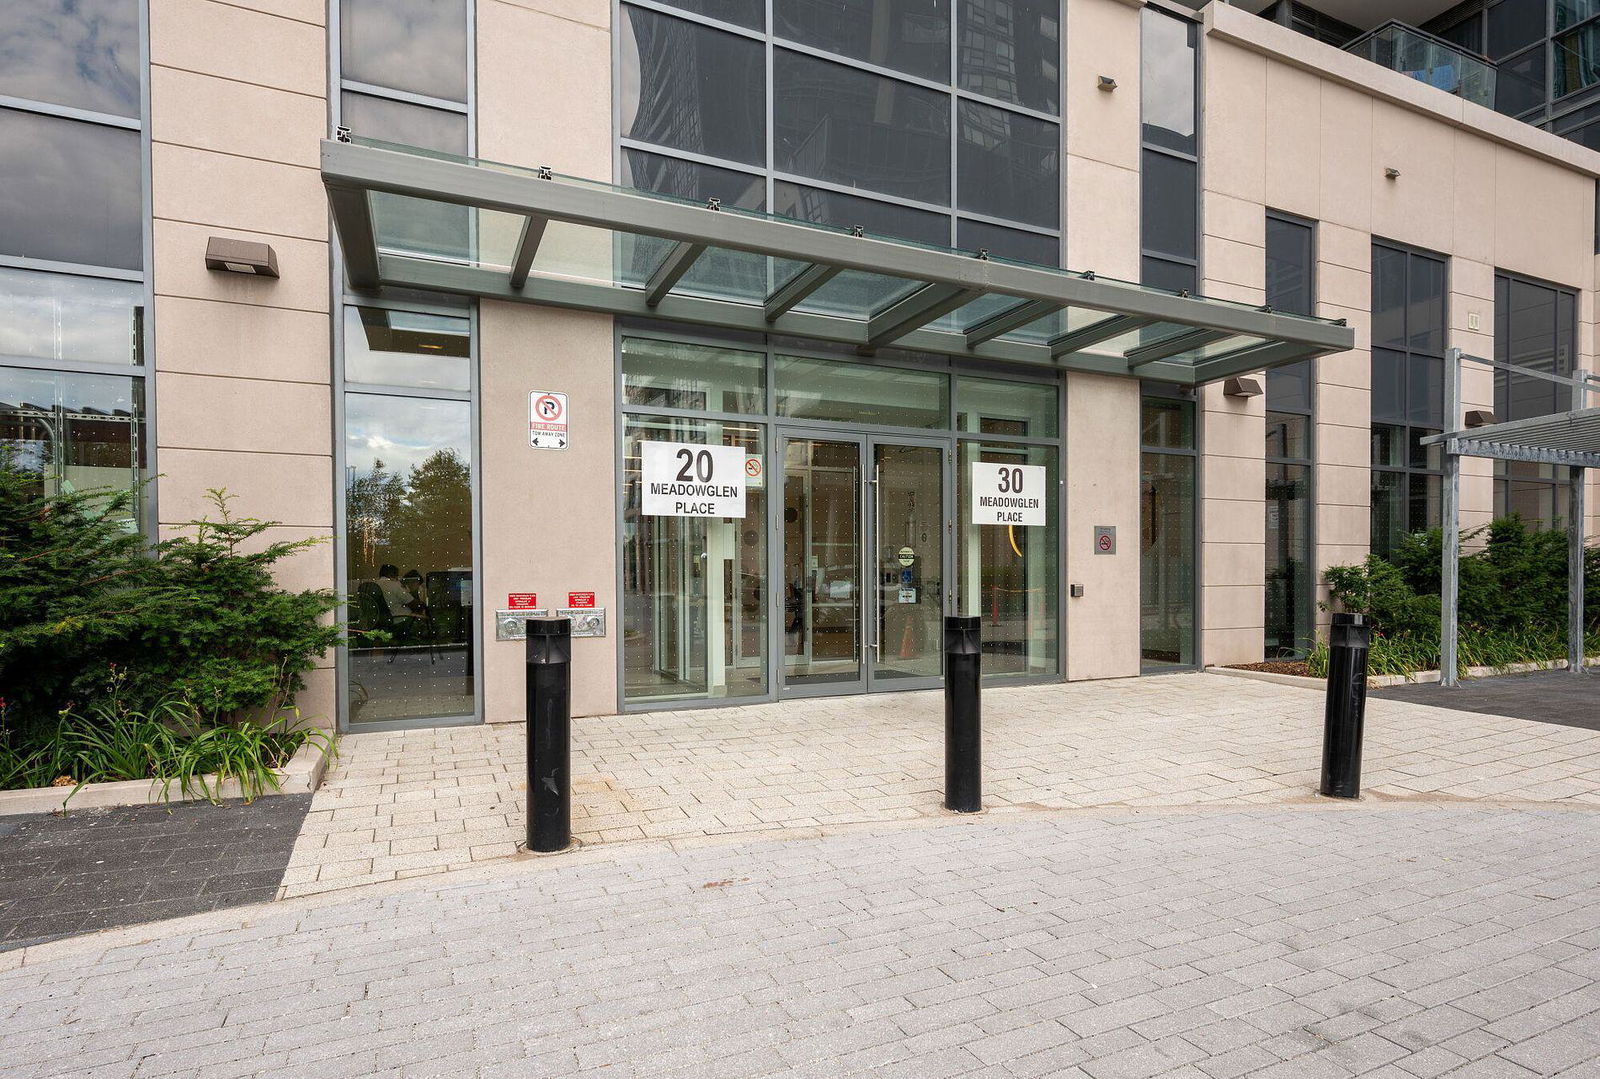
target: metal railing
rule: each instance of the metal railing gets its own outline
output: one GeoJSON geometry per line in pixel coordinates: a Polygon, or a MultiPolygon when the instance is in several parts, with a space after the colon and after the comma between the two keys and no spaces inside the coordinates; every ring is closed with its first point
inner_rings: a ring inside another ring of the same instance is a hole
{"type": "Polygon", "coordinates": [[[1491,109],[1495,107],[1497,68],[1491,61],[1466,51],[1453,43],[1401,22],[1392,20],[1375,28],[1345,46],[1345,50],[1446,92],[1491,109]]]}

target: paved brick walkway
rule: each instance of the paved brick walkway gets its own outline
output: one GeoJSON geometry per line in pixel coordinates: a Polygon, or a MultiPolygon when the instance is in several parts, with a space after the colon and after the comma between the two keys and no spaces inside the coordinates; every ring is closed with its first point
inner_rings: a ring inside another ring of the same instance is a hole
{"type": "Polygon", "coordinates": [[[0,1056],[8,1079],[95,1075],[96,1079],[629,1076],[929,1079],[1052,1075],[1064,1079],[1258,1079],[1595,1077],[1600,1061],[1600,811],[1581,806],[1522,808],[1459,804],[1322,805],[1227,810],[1099,810],[887,826],[818,838],[746,840],[679,850],[654,842],[593,847],[557,858],[503,861],[458,874],[185,919],[0,955],[0,1056]]]}
{"type": "MultiPolygon", "coordinates": [[[[683,840],[777,829],[822,830],[938,815],[942,780],[942,702],[936,691],[575,720],[574,728],[574,826],[588,844],[664,838],[683,840]]],[[[1318,779],[1323,699],[1319,692],[1218,675],[1192,675],[989,690],[985,695],[985,803],[997,812],[1044,808],[1277,804],[1309,800],[1318,779]]],[[[519,724],[351,735],[313,804],[280,890],[290,896],[434,873],[512,854],[522,833],[523,729],[519,724]]],[[[1368,711],[1365,785],[1373,798],[1600,803],[1600,732],[1373,698],[1368,711]]]]}

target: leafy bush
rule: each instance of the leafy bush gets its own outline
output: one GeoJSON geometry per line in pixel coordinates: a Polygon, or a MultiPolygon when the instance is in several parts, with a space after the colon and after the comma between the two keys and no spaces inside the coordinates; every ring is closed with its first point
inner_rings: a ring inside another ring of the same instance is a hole
{"type": "Polygon", "coordinates": [[[232,516],[226,493],[211,491],[216,517],[201,518],[153,549],[123,525],[133,498],[130,492],[45,493],[36,474],[20,466],[12,449],[0,442],[0,690],[14,735],[32,745],[39,730],[52,730],[64,709],[97,716],[110,671],[120,671],[120,695],[127,708],[149,715],[184,703],[192,718],[222,722],[252,716],[268,718],[292,704],[316,658],[337,642],[338,628],[327,617],[337,604],[331,590],[287,591],[276,586],[271,570],[283,559],[323,541],[263,542],[274,522],[232,516]]]}
{"type": "MultiPolygon", "coordinates": [[[[1482,548],[1460,557],[1457,658],[1462,669],[1471,666],[1504,668],[1514,663],[1563,658],[1567,653],[1567,536],[1563,530],[1534,530],[1515,514],[1463,534],[1464,545],[1482,538],[1482,548]]],[[[1405,536],[1389,560],[1372,554],[1360,565],[1332,567],[1326,575],[1334,603],[1344,610],[1370,615],[1374,626],[1368,667],[1372,674],[1405,674],[1438,667],[1441,650],[1440,601],[1443,533],[1437,529],[1405,536]]],[[[1600,648],[1600,547],[1585,551],[1585,595],[1586,653],[1600,648]]],[[[1326,672],[1327,646],[1320,641],[1308,658],[1312,674],[1321,678],[1326,672]]]]}

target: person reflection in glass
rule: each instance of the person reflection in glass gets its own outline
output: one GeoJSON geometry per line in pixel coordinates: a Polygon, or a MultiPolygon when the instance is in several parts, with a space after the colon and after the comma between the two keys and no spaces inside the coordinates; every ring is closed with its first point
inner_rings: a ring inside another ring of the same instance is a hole
{"type": "Polygon", "coordinates": [[[409,578],[415,575],[420,585],[420,576],[413,569],[405,582],[400,577],[398,567],[392,564],[384,564],[379,571],[378,585],[392,618],[419,621],[424,617],[426,606],[410,585],[409,578]]]}

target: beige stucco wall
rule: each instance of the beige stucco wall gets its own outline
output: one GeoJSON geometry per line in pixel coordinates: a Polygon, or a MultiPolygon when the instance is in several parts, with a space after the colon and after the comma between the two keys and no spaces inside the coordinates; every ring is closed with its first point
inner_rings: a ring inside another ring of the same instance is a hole
{"type": "MultiPolygon", "coordinates": [[[[206,489],[225,488],[237,497],[231,507],[237,515],[280,521],[263,539],[331,537],[333,527],[327,215],[317,168],[317,143],[327,128],[325,4],[314,0],[252,5],[204,0],[163,0],[150,6],[154,319],[157,495],[161,534],[210,511],[206,489]],[[280,280],[206,271],[202,258],[210,235],[268,242],[278,254],[280,280]]],[[[326,543],[282,563],[279,579],[288,588],[333,587],[333,544],[326,543]]],[[[331,726],[336,712],[331,654],[311,675],[298,703],[305,718],[331,726]]]]}
{"type": "MultiPolygon", "coordinates": [[[[1595,266],[1591,238],[1599,156],[1523,125],[1506,126],[1501,117],[1237,10],[1214,4],[1206,12],[1203,178],[1206,289],[1215,296],[1256,300],[1245,266],[1263,266],[1257,223],[1269,207],[1317,220],[1317,314],[1349,320],[1357,332],[1355,350],[1319,361],[1316,409],[1317,568],[1359,560],[1367,551],[1369,530],[1370,248],[1376,236],[1448,255],[1449,345],[1482,356],[1493,356],[1493,276],[1497,268],[1549,280],[1576,290],[1580,298],[1580,365],[1593,368],[1595,266]]],[[[1235,485],[1233,477],[1260,469],[1220,453],[1219,434],[1229,448],[1241,427],[1207,407],[1205,435],[1204,660],[1211,663],[1259,659],[1261,613],[1262,579],[1253,555],[1222,551],[1226,540],[1212,531],[1237,511],[1260,520],[1261,485],[1235,485]],[[1236,621],[1254,611],[1250,633],[1236,621]]],[[[1466,460],[1463,466],[1463,527],[1488,521],[1493,504],[1490,461],[1466,460]]],[[[1463,408],[1492,408],[1494,379],[1487,368],[1468,364],[1463,382],[1463,408]]]]}
{"type": "MultiPolygon", "coordinates": [[[[1066,674],[1069,679],[1125,677],[1139,672],[1139,478],[1139,390],[1136,381],[1076,373],[1066,378],[1064,580],[1084,586],[1084,597],[1065,599],[1066,674]],[[1115,555],[1094,555],[1094,527],[1115,525],[1118,541],[1115,555]]],[[[1067,265],[1127,280],[1137,279],[1139,222],[1140,22],[1139,7],[1116,0],[1081,0],[1066,4],[1064,77],[1066,158],[1063,170],[1067,265]],[[1101,74],[1118,81],[1114,93],[1097,88],[1101,74]]]]}
{"type": "MultiPolygon", "coordinates": [[[[610,317],[486,300],[479,305],[481,490],[484,716],[490,723],[523,719],[524,645],[494,640],[493,613],[512,591],[536,591],[542,606],[565,606],[568,591],[593,591],[609,615],[609,637],[574,641],[573,714],[603,714],[617,711],[617,651],[621,621],[616,585],[615,492],[617,488],[613,329],[610,317]],[[528,445],[528,395],[533,389],[568,393],[573,443],[565,450],[535,450],[528,445]]],[[[556,172],[610,181],[612,170],[609,4],[563,0],[479,0],[477,11],[477,126],[480,157],[527,166],[550,165],[556,172]],[[567,71],[587,77],[551,77],[567,71]]]]}

